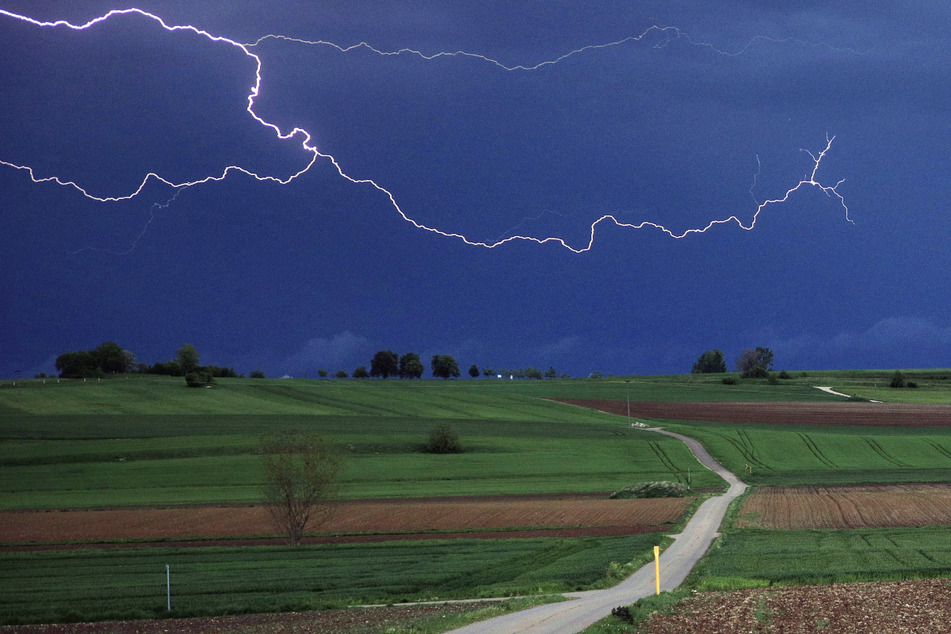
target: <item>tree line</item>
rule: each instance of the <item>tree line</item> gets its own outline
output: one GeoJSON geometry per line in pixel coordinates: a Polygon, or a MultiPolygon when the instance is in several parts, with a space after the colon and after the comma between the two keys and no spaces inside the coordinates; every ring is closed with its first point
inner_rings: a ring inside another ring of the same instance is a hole
{"type": "Polygon", "coordinates": [[[185,344],[178,349],[175,358],[165,362],[159,362],[149,365],[137,361],[135,355],[115,342],[110,341],[101,344],[92,350],[67,352],[56,357],[55,366],[61,378],[100,378],[109,374],[135,373],[185,377],[189,385],[207,385],[212,383],[214,378],[239,376],[234,369],[215,365],[201,365],[199,354],[192,344],[185,344]]]}
{"type": "MultiPolygon", "coordinates": [[[[89,351],[72,351],[61,354],[56,360],[56,368],[61,378],[100,378],[110,374],[137,373],[184,377],[190,386],[198,387],[212,384],[215,378],[227,377],[244,378],[245,374],[238,374],[234,368],[214,365],[201,365],[198,351],[190,344],[184,344],[178,349],[174,358],[149,365],[138,361],[133,353],[110,340],[89,351]]],[[[332,375],[336,378],[382,378],[421,379],[427,369],[418,353],[410,352],[400,355],[390,350],[380,350],[374,354],[368,367],[362,364],[351,372],[340,369],[332,375]]],[[[551,379],[560,376],[552,366],[545,371],[532,367],[513,369],[495,369],[471,364],[467,373],[471,378],[500,376],[527,379],[551,379]]],[[[434,378],[452,379],[461,377],[460,365],[452,355],[435,353],[430,360],[429,369],[434,378]]],[[[250,374],[250,378],[265,378],[265,372],[255,369],[250,374]]],[[[318,373],[319,378],[328,378],[331,374],[322,368],[318,373]]]]}
{"type": "MultiPolygon", "coordinates": [[[[753,349],[747,348],[742,351],[736,361],[735,370],[741,373],[744,378],[767,378],[773,367],[773,352],[768,348],[760,347],[753,349]]],[[[727,368],[722,351],[717,348],[704,352],[692,366],[691,373],[727,373],[727,368]]]]}

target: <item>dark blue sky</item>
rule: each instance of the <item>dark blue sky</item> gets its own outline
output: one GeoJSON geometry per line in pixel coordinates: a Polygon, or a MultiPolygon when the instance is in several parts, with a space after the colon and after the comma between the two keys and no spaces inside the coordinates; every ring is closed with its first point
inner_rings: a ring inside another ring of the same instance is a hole
{"type": "MultiPolygon", "coordinates": [[[[268,39],[246,49],[185,31],[169,33],[156,21],[135,14],[115,17],[83,31],[43,27],[0,15],[0,160],[75,183],[95,198],[124,197],[134,192],[150,171],[175,184],[219,176],[228,165],[284,180],[309,164],[303,133],[284,141],[245,110],[261,58],[261,91],[253,112],[287,133],[296,126],[351,179],[369,179],[392,194],[402,211],[422,226],[494,243],[512,235],[559,238],[578,251],[588,245],[593,221],[609,213],[622,224],[650,221],[679,234],[734,215],[748,227],[759,205],[808,180],[828,135],[835,138],[814,179],[843,196],[851,223],[839,198],[806,183],[782,203],[764,206],[752,232],[733,222],[676,240],[651,227],[636,229],[598,224],[591,250],[577,254],[555,242],[510,241],[490,249],[413,227],[380,189],[343,178],[328,157],[289,183],[262,182],[244,174],[178,190],[151,178],[134,199],[99,203],[70,187],[0,164],[0,377],[51,371],[56,355],[114,339],[147,363],[172,358],[181,343],[193,343],[205,362],[295,376],[368,364],[375,350],[453,354],[463,367],[550,367],[572,375],[686,372],[702,351],[720,347],[731,365],[743,347],[770,346],[779,369],[951,367],[951,7],[942,2],[797,3],[794,9],[759,2],[141,2],[169,25],[193,25],[211,34],[249,45],[268,33],[346,47],[364,42],[385,53],[408,47],[426,54],[463,51],[480,56],[382,55],[365,47],[342,51],[330,45],[268,39]],[[532,66],[590,47],[532,71],[502,67],[532,66]]],[[[0,9],[44,21],[63,19],[79,25],[117,7],[99,2],[0,1],[0,9]]]]}

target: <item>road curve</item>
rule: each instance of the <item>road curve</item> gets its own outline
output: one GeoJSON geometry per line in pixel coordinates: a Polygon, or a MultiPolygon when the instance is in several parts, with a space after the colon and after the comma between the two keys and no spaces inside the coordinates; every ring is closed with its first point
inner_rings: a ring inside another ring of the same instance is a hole
{"type": "MultiPolygon", "coordinates": [[[[629,604],[655,592],[654,565],[652,561],[617,585],[608,589],[564,594],[574,600],[540,606],[475,623],[453,631],[462,634],[513,634],[518,633],[573,634],[582,630],[608,615],[613,607],[629,604]]],[[[660,556],[661,590],[671,590],[679,586],[709,547],[715,537],[729,504],[746,490],[746,485],[712,458],[699,442],[692,438],[658,428],[650,428],[644,430],[664,434],[681,440],[689,447],[701,464],[715,472],[729,484],[727,492],[719,496],[710,498],[702,503],[679,535],[672,536],[675,540],[660,556]]]]}

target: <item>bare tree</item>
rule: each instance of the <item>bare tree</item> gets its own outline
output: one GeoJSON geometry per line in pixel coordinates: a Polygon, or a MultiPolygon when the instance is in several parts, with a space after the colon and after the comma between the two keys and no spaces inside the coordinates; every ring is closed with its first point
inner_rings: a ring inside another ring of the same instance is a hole
{"type": "Polygon", "coordinates": [[[308,525],[319,524],[326,520],[331,508],[328,499],[333,494],[342,463],[340,455],[318,437],[310,433],[301,432],[285,433],[269,434],[261,439],[261,453],[265,469],[265,480],[264,489],[266,506],[276,527],[288,536],[289,542],[293,545],[299,544],[308,525]]]}

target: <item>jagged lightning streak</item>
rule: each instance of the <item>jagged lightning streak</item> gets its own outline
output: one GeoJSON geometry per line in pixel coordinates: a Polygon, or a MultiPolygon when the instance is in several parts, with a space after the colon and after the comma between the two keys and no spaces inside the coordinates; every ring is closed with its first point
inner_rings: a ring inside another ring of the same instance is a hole
{"type": "Polygon", "coordinates": [[[74,181],[61,179],[57,176],[38,177],[31,166],[17,164],[0,159],[0,164],[27,172],[34,183],[53,182],[64,187],[72,188],[87,198],[100,202],[115,202],[132,199],[141,193],[150,180],[156,180],[180,192],[185,188],[226,179],[231,172],[239,172],[261,181],[268,181],[286,185],[310,170],[319,158],[329,160],[341,177],[355,184],[371,186],[383,194],[402,219],[418,229],[445,237],[458,239],[469,245],[491,249],[515,241],[526,241],[541,244],[557,244],[574,253],[585,253],[593,248],[597,227],[604,223],[612,223],[619,227],[634,229],[655,228],[675,239],[705,232],[718,225],[735,223],[744,230],[753,230],[761,212],[768,206],[785,202],[795,192],[804,187],[817,187],[828,196],[837,198],[850,223],[849,212],[844,199],[837,189],[843,179],[831,187],[816,181],[816,173],[834,138],[827,136],[825,148],[817,155],[805,150],[813,160],[812,172],[787,191],[784,196],[759,203],[750,223],[746,224],[736,215],[711,221],[706,226],[677,233],[660,224],[652,222],[626,223],[607,213],[591,223],[588,243],[582,247],[571,246],[562,238],[555,236],[541,238],[527,235],[513,235],[493,241],[477,241],[459,233],[449,232],[425,225],[409,216],[401,207],[391,192],[371,179],[359,178],[348,175],[336,158],[319,150],[308,131],[297,127],[285,132],[276,124],[266,121],[255,112],[254,105],[262,84],[262,58],[250,50],[266,39],[282,39],[301,43],[333,46],[344,53],[362,46],[380,55],[414,54],[428,60],[444,56],[462,56],[480,59],[508,71],[530,71],[558,63],[572,56],[593,50],[639,41],[654,31],[660,32],[665,38],[654,47],[662,47],[674,39],[685,38],[693,45],[704,46],[724,55],[740,55],[759,39],[772,40],[761,36],[753,39],[738,52],[728,53],[702,42],[695,42],[675,27],[651,26],[639,35],[603,44],[591,45],[576,49],[558,57],[532,66],[507,66],[489,57],[462,51],[429,55],[408,48],[388,53],[362,43],[348,48],[327,42],[299,40],[271,34],[249,44],[243,44],[227,37],[217,36],[191,25],[169,25],[159,16],[137,8],[110,11],[83,24],[73,24],[67,21],[41,21],[0,9],[0,15],[46,28],[64,27],[78,31],[89,29],[117,15],[135,14],[154,21],[167,31],[188,31],[217,43],[223,43],[237,48],[255,62],[255,79],[247,97],[247,112],[259,124],[273,131],[280,140],[288,140],[299,136],[301,148],[310,155],[309,161],[299,170],[283,178],[271,175],[263,175],[238,165],[228,165],[218,174],[191,181],[174,182],[154,172],[149,172],[132,192],[123,195],[101,196],[90,192],[74,181]]]}
{"type": "Polygon", "coordinates": [[[616,47],[626,44],[639,42],[649,35],[656,32],[662,35],[663,39],[654,44],[652,48],[663,48],[675,40],[683,39],[693,46],[706,48],[717,54],[730,57],[737,57],[743,55],[758,42],[767,42],[775,44],[793,43],[840,52],[848,52],[865,56],[868,52],[854,49],[833,47],[829,45],[795,38],[776,38],[760,35],[755,36],[736,51],[725,51],[707,42],[697,41],[678,27],[653,24],[639,34],[604,43],[587,45],[574,49],[549,60],[545,60],[532,65],[507,65],[497,59],[480,54],[460,50],[452,52],[440,52],[429,54],[410,48],[404,48],[388,51],[377,48],[364,41],[348,46],[344,46],[325,40],[310,40],[278,34],[268,34],[245,46],[254,47],[268,40],[277,40],[300,44],[331,47],[342,53],[363,49],[383,57],[406,55],[416,56],[426,61],[430,61],[445,57],[464,57],[474,59],[494,65],[505,71],[532,71],[555,65],[572,57],[591,51],[616,47]]]}

